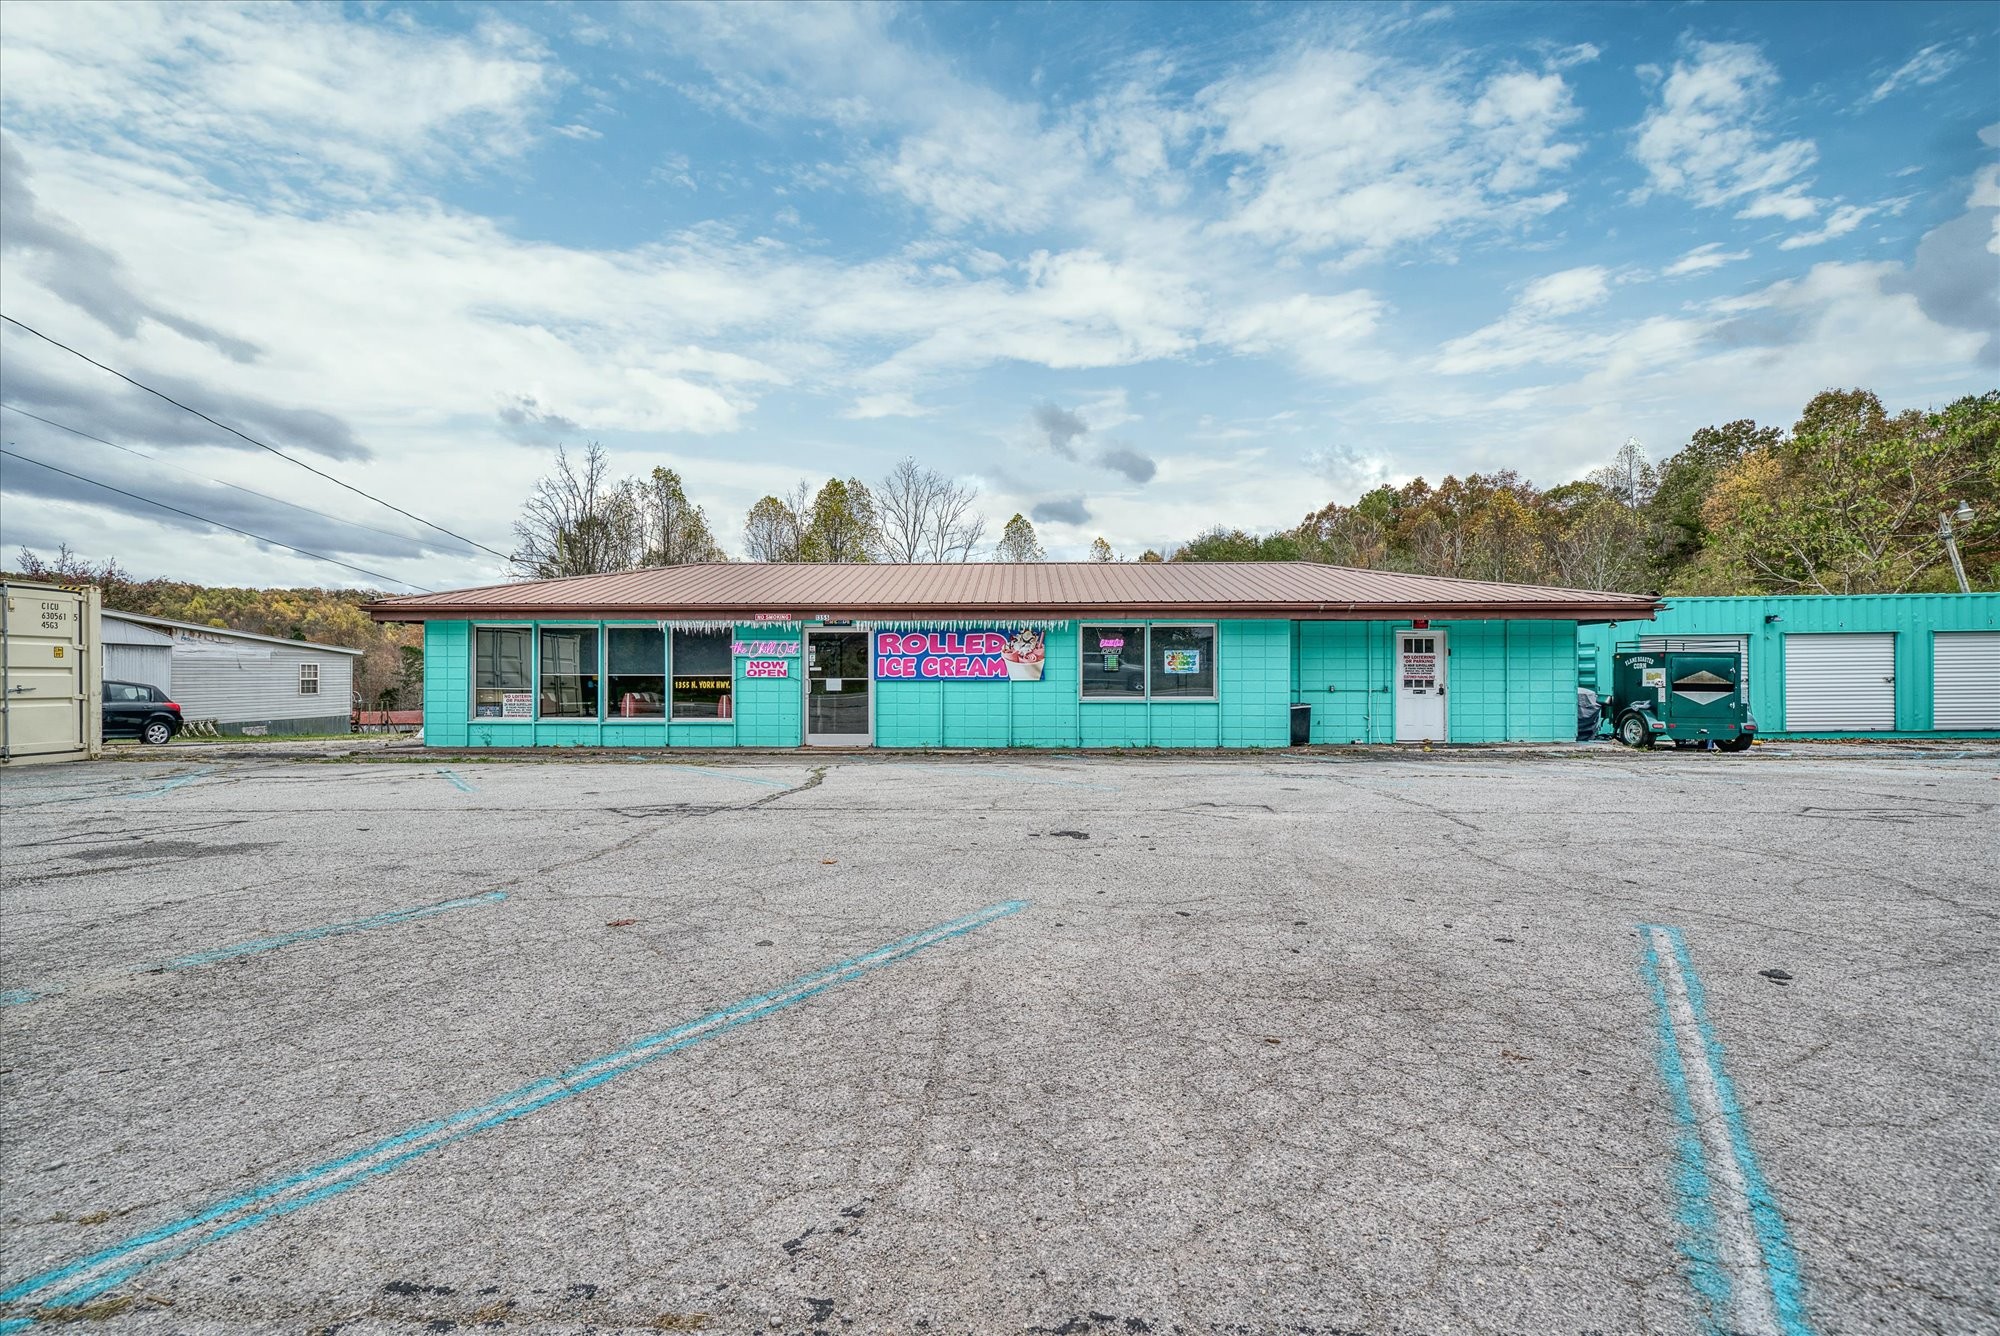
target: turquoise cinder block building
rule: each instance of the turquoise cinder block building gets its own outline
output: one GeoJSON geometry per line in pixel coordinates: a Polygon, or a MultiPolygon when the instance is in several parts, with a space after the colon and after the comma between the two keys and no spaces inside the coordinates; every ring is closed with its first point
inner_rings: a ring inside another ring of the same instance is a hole
{"type": "Polygon", "coordinates": [[[1643,623],[1601,623],[1579,626],[1579,679],[1586,685],[1609,681],[1611,654],[1616,644],[1637,643],[1643,648],[1722,648],[1745,658],[1751,705],[1762,737],[1831,738],[1837,737],[2000,736],[2000,593],[1830,596],[1674,597],[1643,623]]]}
{"type": "Polygon", "coordinates": [[[722,563],[519,583],[386,599],[370,609],[376,620],[425,624],[425,742],[450,747],[779,748],[824,745],[894,748],[1242,748],[1289,746],[1296,714],[1310,743],[1555,741],[1575,736],[1579,627],[1651,617],[1651,597],[1352,570],[1304,563],[1131,564],[785,565],[722,563]]]}

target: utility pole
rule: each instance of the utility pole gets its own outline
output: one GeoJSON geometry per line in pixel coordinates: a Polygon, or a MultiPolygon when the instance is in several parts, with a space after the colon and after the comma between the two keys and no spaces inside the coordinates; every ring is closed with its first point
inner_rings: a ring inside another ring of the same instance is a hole
{"type": "Polygon", "coordinates": [[[1954,512],[1940,514],[1939,537],[1944,545],[1961,592],[1971,593],[1958,548],[1953,523],[1954,517],[1961,523],[1968,523],[1973,519],[1975,513],[1969,505],[1961,501],[1954,512]]]}

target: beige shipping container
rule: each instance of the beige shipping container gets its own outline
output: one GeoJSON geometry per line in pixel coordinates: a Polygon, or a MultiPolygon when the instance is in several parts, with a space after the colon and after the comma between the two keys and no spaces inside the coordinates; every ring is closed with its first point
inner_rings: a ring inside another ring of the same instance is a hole
{"type": "Polygon", "coordinates": [[[4,685],[4,704],[0,704],[0,764],[10,765],[96,758],[102,746],[100,633],[100,593],[95,587],[73,587],[23,580],[0,580],[0,680],[4,685]]]}

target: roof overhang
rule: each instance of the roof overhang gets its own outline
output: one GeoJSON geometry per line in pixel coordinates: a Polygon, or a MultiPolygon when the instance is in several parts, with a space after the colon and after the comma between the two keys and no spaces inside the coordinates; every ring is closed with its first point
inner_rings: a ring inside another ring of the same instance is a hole
{"type": "MultiPolygon", "coordinates": [[[[891,605],[847,604],[786,609],[789,618],[800,621],[894,619],[901,621],[994,619],[1099,620],[1127,617],[1155,620],[1179,618],[1371,621],[1428,618],[1442,620],[1557,620],[1595,623],[1654,619],[1660,601],[1637,596],[1629,603],[1540,600],[1516,602],[1274,603],[1106,603],[1086,607],[1011,604],[891,605]]],[[[476,604],[413,601],[369,605],[367,611],[378,622],[417,623],[433,620],[519,621],[530,620],[715,620],[751,624],[772,614],[771,605],[727,606],[567,604],[483,602],[476,604]]]]}

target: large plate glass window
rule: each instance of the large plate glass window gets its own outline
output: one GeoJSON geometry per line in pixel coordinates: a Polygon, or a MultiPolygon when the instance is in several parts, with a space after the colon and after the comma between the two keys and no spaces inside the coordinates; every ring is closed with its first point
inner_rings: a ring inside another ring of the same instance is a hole
{"type": "Polygon", "coordinates": [[[729,630],[701,631],[674,630],[673,635],[672,682],[672,718],[676,720],[726,720],[733,717],[733,679],[732,634],[729,630]]]}
{"type": "Polygon", "coordinates": [[[532,715],[532,632],[526,628],[476,628],[474,632],[475,666],[475,690],[474,713],[477,718],[504,718],[527,719],[532,715]]]}
{"type": "Polygon", "coordinates": [[[614,627],[607,630],[608,689],[606,699],[607,717],[626,719],[660,719],[666,715],[666,655],[665,632],[655,627],[636,628],[614,627]]]}
{"type": "Polygon", "coordinates": [[[1149,637],[1150,695],[1155,699],[1214,699],[1216,695],[1215,628],[1211,625],[1167,625],[1153,624],[1149,637]]]}
{"type": "Polygon", "coordinates": [[[1143,699],[1145,694],[1146,627],[1135,625],[1086,625],[1081,628],[1082,661],[1081,666],[1081,695],[1086,698],[1143,699]]]}
{"type": "Polygon", "coordinates": [[[543,628],[540,633],[540,716],[545,719],[576,718],[593,719],[597,718],[600,680],[598,629],[593,628],[543,628]]]}

